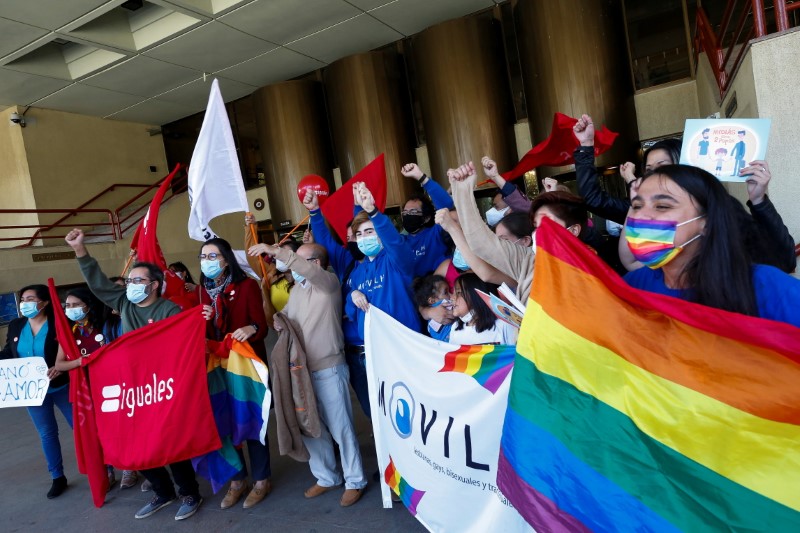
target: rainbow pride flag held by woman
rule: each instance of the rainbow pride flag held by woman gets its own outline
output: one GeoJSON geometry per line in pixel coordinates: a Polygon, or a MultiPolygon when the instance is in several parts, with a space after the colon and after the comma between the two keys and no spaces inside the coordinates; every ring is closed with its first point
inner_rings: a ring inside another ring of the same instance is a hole
{"type": "Polygon", "coordinates": [[[215,493],[243,467],[235,448],[247,439],[265,442],[271,399],[271,393],[268,387],[268,368],[253,351],[249,344],[235,341],[229,335],[221,342],[208,341],[209,353],[207,368],[208,385],[212,408],[222,444],[220,450],[193,459],[193,465],[198,474],[210,480],[215,493]]]}
{"type": "Polygon", "coordinates": [[[631,288],[568,233],[546,220],[537,232],[537,254],[533,287],[519,338],[498,463],[498,486],[527,521],[539,531],[800,531],[800,330],[788,325],[722,311],[631,288]]]}

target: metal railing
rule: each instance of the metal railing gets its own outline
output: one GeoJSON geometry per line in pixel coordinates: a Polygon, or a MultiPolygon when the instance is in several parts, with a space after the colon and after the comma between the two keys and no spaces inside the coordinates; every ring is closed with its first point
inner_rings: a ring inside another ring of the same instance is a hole
{"type": "Polygon", "coordinates": [[[694,44],[695,65],[700,52],[705,50],[720,92],[720,97],[724,99],[733,77],[743,60],[751,40],[773,33],[785,31],[790,28],[789,12],[800,8],[800,1],[773,0],[771,8],[765,8],[765,0],[729,0],[718,25],[712,23],[703,7],[698,5],[697,10],[694,44]]]}
{"type": "MultiPolygon", "coordinates": [[[[10,225],[0,224],[0,230],[7,234],[9,230],[36,229],[32,234],[16,235],[0,237],[0,242],[17,241],[25,241],[14,248],[32,247],[38,240],[63,239],[67,232],[52,232],[61,228],[70,228],[78,227],[91,229],[86,233],[86,237],[108,237],[112,240],[121,239],[127,231],[135,227],[144,216],[150,204],[149,197],[136,206],[136,202],[158,189],[165,177],[153,183],[147,184],[119,183],[111,185],[76,208],[60,209],[0,209],[0,215],[17,215],[34,214],[39,215],[64,214],[55,221],[36,224],[18,224],[10,225]],[[114,209],[86,208],[102,198],[119,189],[141,189],[138,193],[114,209]],[[97,217],[101,213],[107,217],[97,217]]],[[[162,201],[162,205],[175,196],[187,191],[187,180],[185,168],[173,180],[171,189],[162,201]]]]}

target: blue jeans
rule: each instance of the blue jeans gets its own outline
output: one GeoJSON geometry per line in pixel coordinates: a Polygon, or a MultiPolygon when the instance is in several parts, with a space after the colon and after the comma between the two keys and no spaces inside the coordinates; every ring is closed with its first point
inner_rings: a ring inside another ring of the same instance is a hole
{"type": "MultiPolygon", "coordinates": [[[[259,481],[267,479],[271,477],[271,473],[268,436],[264,435],[266,444],[262,444],[259,440],[246,440],[250,461],[250,465],[253,481],[259,481]]],[[[240,447],[236,450],[243,465],[242,469],[231,479],[235,481],[245,480],[247,477],[247,467],[245,460],[243,448],[240,447]]]]}
{"type": "Polygon", "coordinates": [[[368,381],[366,368],[365,355],[363,346],[354,346],[348,345],[345,349],[346,360],[350,376],[349,380],[363,411],[367,417],[371,419],[371,413],[369,400],[368,381]]]}
{"type": "Polygon", "coordinates": [[[72,412],[72,407],[69,401],[69,386],[65,386],[60,390],[46,394],[42,405],[26,408],[39,434],[43,450],[51,476],[54,480],[64,475],[61,448],[58,433],[58,426],[55,414],[55,406],[60,410],[70,426],[73,427],[72,412]]]}

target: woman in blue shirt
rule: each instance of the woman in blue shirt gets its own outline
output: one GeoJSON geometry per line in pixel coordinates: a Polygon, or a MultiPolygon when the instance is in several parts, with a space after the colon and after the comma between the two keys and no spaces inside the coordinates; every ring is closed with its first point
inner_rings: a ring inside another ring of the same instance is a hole
{"type": "Polygon", "coordinates": [[[40,284],[23,287],[19,294],[21,318],[15,319],[9,324],[7,342],[0,355],[0,359],[20,357],[44,357],[48,370],[47,374],[50,381],[49,389],[41,406],[33,406],[27,408],[40,437],[44,454],[52,480],[52,485],[46,496],[50,499],[59,496],[67,488],[67,480],[64,474],[62,456],[55,413],[57,407],[72,428],[72,410],[69,400],[68,374],[55,369],[55,362],[59,347],[56,337],[53,306],[48,288],[40,284]]]}
{"type": "Polygon", "coordinates": [[[800,328],[800,281],[771,266],[751,264],[742,235],[742,221],[747,215],[742,205],[730,195],[714,176],[699,168],[683,165],[667,165],[644,177],[632,200],[626,227],[626,240],[636,259],[649,268],[641,268],[626,275],[625,280],[632,286],[725,310],[787,323],[800,328]]]}

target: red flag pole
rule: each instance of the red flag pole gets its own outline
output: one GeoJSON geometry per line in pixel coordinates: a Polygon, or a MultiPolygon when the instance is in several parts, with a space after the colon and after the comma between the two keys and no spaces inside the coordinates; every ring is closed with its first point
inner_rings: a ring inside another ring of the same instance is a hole
{"type": "Polygon", "coordinates": [[[125,277],[127,271],[135,255],[135,249],[130,251],[134,253],[129,254],[129,257],[122,271],[121,276],[121,277],[125,277]]]}
{"type": "Polygon", "coordinates": [[[292,233],[296,230],[302,225],[306,223],[307,223],[310,218],[310,214],[303,219],[291,230],[284,237],[284,238],[279,241],[278,246],[282,244],[290,237],[292,233]]]}
{"type": "MultiPolygon", "coordinates": [[[[255,227],[255,224],[251,223],[250,222],[249,227],[253,241],[256,245],[259,242],[258,239],[255,227]]],[[[261,268],[262,274],[262,279],[267,277],[266,265],[264,263],[263,258],[259,257],[259,264],[261,268]]],[[[253,216],[252,212],[246,212],[247,217],[251,217],[253,216]]]]}

